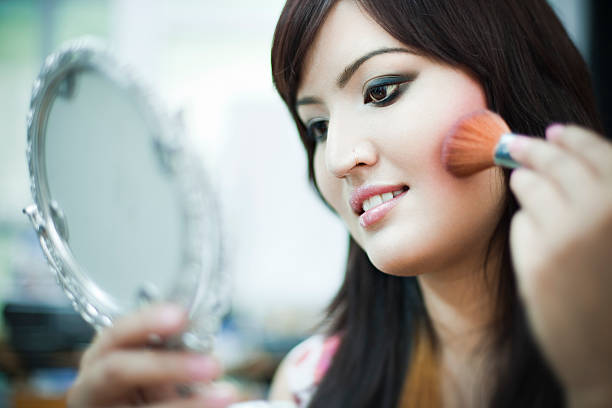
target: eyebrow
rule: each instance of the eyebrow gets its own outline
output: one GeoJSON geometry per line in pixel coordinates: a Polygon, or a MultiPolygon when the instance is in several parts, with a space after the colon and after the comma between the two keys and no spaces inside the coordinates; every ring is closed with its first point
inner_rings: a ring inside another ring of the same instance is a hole
{"type": "MultiPolygon", "coordinates": [[[[411,53],[415,53],[411,50],[406,48],[399,48],[383,48],[372,51],[362,56],[346,67],[336,80],[336,84],[338,88],[342,89],[348,82],[361,65],[371,58],[381,54],[402,52],[411,53]]],[[[320,99],[313,97],[305,97],[298,100],[295,105],[297,107],[303,105],[322,103],[320,99]]]]}
{"type": "Polygon", "coordinates": [[[321,102],[322,101],[318,98],[312,97],[305,97],[298,100],[295,105],[297,107],[303,105],[316,104],[320,104],[321,102]]]}
{"type": "Polygon", "coordinates": [[[341,89],[347,84],[350,79],[360,66],[368,60],[373,57],[381,54],[402,52],[413,53],[411,50],[404,48],[382,48],[377,50],[372,51],[359,58],[349,65],[344,70],[339,76],[336,82],[337,86],[341,89]]]}

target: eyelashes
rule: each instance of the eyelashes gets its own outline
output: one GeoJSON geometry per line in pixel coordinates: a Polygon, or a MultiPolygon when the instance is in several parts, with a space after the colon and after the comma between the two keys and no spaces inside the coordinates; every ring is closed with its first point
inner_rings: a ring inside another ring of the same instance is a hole
{"type": "Polygon", "coordinates": [[[364,97],[364,104],[371,103],[379,106],[385,104],[390,101],[397,96],[399,89],[399,84],[391,84],[389,85],[381,85],[375,86],[369,89],[364,97]]]}
{"type": "MultiPolygon", "coordinates": [[[[378,107],[383,107],[391,105],[407,88],[410,83],[416,79],[416,74],[408,75],[391,75],[374,78],[364,84],[362,93],[363,97],[363,104],[368,104],[378,107]]],[[[315,143],[323,142],[327,139],[328,123],[328,119],[321,117],[316,117],[309,120],[305,125],[308,139],[315,143]]]]}
{"type": "Polygon", "coordinates": [[[325,141],[327,137],[328,121],[326,118],[317,117],[308,121],[306,125],[307,135],[310,140],[316,143],[325,141]]]}
{"type": "Polygon", "coordinates": [[[409,75],[405,76],[397,75],[390,75],[388,76],[378,77],[369,81],[364,85],[363,96],[363,103],[381,107],[390,105],[406,88],[406,86],[416,78],[416,75],[409,75]]]}

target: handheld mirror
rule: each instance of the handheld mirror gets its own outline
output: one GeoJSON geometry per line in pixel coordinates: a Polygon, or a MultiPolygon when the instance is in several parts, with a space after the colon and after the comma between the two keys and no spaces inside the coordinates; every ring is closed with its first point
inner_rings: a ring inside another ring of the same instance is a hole
{"type": "Polygon", "coordinates": [[[189,311],[191,326],[181,337],[171,340],[177,345],[205,351],[222,315],[226,298],[223,274],[219,266],[220,254],[219,220],[213,194],[197,158],[190,154],[179,121],[164,113],[152,97],[112,55],[101,43],[91,39],[81,39],[68,44],[47,58],[33,87],[30,109],[27,119],[27,158],[34,203],[25,209],[38,235],[42,249],[60,284],[78,312],[97,329],[111,325],[114,319],[152,301],[169,301],[180,304],[189,311]]]}

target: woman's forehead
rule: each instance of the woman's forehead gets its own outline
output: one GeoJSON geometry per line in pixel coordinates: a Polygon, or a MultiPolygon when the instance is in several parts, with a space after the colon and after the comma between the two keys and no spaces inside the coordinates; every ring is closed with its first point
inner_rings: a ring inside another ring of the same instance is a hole
{"type": "Polygon", "coordinates": [[[327,88],[335,83],[346,68],[355,61],[367,54],[381,48],[405,47],[403,44],[389,34],[368,15],[356,2],[343,0],[333,6],[319,30],[305,57],[301,70],[302,74],[298,90],[298,95],[315,91],[318,86],[327,88]]]}

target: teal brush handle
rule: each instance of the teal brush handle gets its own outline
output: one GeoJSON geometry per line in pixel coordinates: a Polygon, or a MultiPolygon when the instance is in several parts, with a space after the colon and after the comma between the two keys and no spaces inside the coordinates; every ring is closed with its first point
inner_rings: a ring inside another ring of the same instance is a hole
{"type": "Polygon", "coordinates": [[[494,163],[499,166],[507,168],[513,168],[520,167],[520,164],[514,160],[511,156],[508,148],[511,142],[516,139],[517,135],[510,133],[504,133],[501,137],[498,143],[495,148],[494,153],[494,163]]]}

